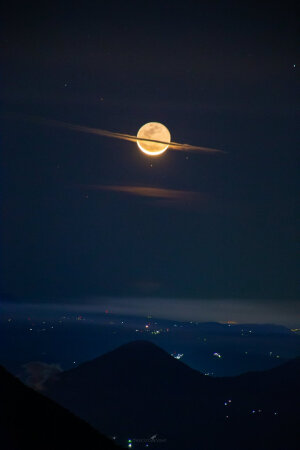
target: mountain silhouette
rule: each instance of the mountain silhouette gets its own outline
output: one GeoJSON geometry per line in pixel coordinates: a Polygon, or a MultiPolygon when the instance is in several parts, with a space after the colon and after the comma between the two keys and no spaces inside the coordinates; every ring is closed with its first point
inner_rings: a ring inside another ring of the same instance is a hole
{"type": "Polygon", "coordinates": [[[121,447],[115,445],[111,440],[102,435],[88,424],[49,399],[29,388],[16,378],[7,372],[4,368],[0,366],[0,396],[1,400],[0,417],[0,445],[3,450],[22,450],[27,449],[38,450],[42,449],[47,450],[85,449],[94,450],[116,450],[121,447]]]}
{"type": "Polygon", "coordinates": [[[236,377],[216,378],[206,376],[182,363],[154,344],[147,341],[136,341],[124,345],[92,361],[84,363],[73,369],[57,375],[56,380],[49,380],[46,386],[46,394],[97,428],[109,435],[117,435],[121,440],[134,439],[135,448],[145,447],[145,440],[155,435],[162,439],[161,443],[155,442],[156,449],[179,449],[183,448],[213,450],[220,448],[235,450],[247,449],[284,450],[292,448],[297,431],[300,366],[300,360],[296,359],[279,367],[263,372],[248,373],[236,377]]]}

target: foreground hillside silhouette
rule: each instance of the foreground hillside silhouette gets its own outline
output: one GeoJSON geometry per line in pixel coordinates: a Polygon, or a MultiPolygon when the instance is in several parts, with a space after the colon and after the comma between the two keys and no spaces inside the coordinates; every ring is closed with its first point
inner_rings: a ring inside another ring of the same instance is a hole
{"type": "Polygon", "coordinates": [[[139,444],[138,440],[144,440],[156,434],[165,441],[155,445],[155,449],[179,449],[183,448],[213,450],[220,448],[233,450],[250,449],[270,449],[287,450],[294,447],[299,419],[298,401],[299,397],[300,359],[296,359],[277,368],[262,372],[249,373],[235,377],[217,378],[206,376],[175,359],[156,345],[146,341],[135,341],[71,370],[59,374],[56,380],[48,381],[45,393],[107,435],[116,435],[121,443],[129,438],[135,440],[134,448],[144,448],[146,443],[139,444]]]}
{"type": "Polygon", "coordinates": [[[26,449],[37,450],[64,450],[68,449],[107,450],[116,450],[121,447],[116,446],[112,441],[99,433],[86,423],[52,401],[24,385],[0,366],[0,397],[1,401],[0,414],[0,445],[3,450],[22,450],[26,449]]]}

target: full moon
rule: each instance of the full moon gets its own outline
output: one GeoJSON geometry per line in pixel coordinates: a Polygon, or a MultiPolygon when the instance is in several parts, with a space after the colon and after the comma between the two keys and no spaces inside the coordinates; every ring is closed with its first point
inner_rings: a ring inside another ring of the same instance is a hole
{"type": "Polygon", "coordinates": [[[149,122],[140,128],[137,134],[137,138],[140,138],[144,140],[137,140],[137,144],[141,151],[148,155],[153,156],[159,155],[165,152],[169,146],[169,145],[165,143],[170,143],[171,139],[170,133],[167,127],[160,123],[154,122],[149,122]],[[151,139],[152,141],[148,141],[143,139],[151,139]],[[161,142],[152,142],[154,140],[161,142]]]}

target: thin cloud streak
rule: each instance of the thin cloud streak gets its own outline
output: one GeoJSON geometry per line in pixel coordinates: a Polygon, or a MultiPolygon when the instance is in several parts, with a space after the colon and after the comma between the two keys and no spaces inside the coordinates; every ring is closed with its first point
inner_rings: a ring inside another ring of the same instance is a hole
{"type": "Polygon", "coordinates": [[[162,188],[139,186],[117,185],[91,185],[87,186],[84,186],[85,189],[106,191],[117,192],[143,197],[154,198],[162,200],[175,200],[179,201],[194,200],[206,200],[206,196],[194,191],[178,190],[162,188]]]}
{"type": "Polygon", "coordinates": [[[173,142],[169,142],[150,139],[144,138],[139,138],[138,140],[136,136],[122,133],[115,132],[84,126],[67,123],[54,120],[50,120],[36,117],[27,117],[28,120],[51,126],[67,129],[73,131],[81,132],[89,134],[93,134],[106,137],[111,138],[133,142],[137,142],[137,140],[157,143],[170,145],[168,147],[174,150],[195,151],[211,153],[227,153],[222,150],[200,146],[197,146],[184,143],[184,144],[173,142]]]}

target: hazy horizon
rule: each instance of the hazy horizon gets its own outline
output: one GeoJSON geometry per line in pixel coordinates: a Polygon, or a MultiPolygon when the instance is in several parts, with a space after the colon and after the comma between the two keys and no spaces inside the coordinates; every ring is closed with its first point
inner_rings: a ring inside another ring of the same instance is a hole
{"type": "Polygon", "coordinates": [[[107,297],[100,298],[92,297],[89,298],[63,299],[59,301],[51,300],[40,303],[31,301],[20,302],[10,301],[4,301],[0,303],[0,308],[5,312],[17,313],[23,311],[27,314],[31,311],[36,311],[60,312],[93,313],[100,313],[108,312],[112,314],[135,316],[146,316],[150,315],[157,318],[186,322],[186,321],[205,322],[235,322],[241,324],[268,324],[281,325],[290,328],[300,327],[300,309],[296,300],[279,301],[270,300],[222,299],[191,299],[157,298],[153,297],[145,298],[135,297],[131,298],[107,297]]]}

